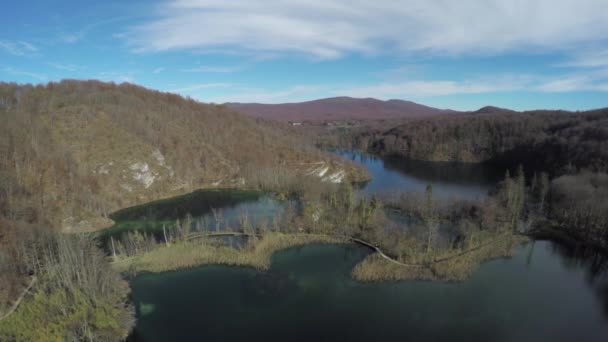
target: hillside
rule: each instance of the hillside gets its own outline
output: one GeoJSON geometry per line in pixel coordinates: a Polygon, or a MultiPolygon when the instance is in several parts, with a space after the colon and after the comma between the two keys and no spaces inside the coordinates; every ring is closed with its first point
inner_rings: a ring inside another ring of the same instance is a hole
{"type": "Polygon", "coordinates": [[[295,138],[288,125],[249,118],[222,106],[202,104],[176,95],[149,90],[130,84],[117,85],[93,81],[64,81],[43,86],[0,84],[0,214],[12,220],[35,222],[47,221],[65,231],[88,231],[111,225],[108,214],[118,209],[157,199],[186,193],[200,188],[217,187],[261,187],[271,189],[285,188],[301,176],[313,174],[332,182],[365,178],[364,171],[323,153],[295,138]]]}
{"type": "Polygon", "coordinates": [[[558,174],[568,167],[608,170],[608,109],[604,109],[581,112],[553,111],[537,111],[519,112],[493,107],[485,107],[478,111],[450,116],[416,120],[387,129],[380,130],[364,129],[350,133],[350,137],[341,141],[350,141],[354,147],[370,150],[378,153],[398,155],[413,159],[435,161],[489,162],[510,166],[515,166],[520,163],[531,169],[551,170],[553,174],[558,174]]]}
{"type": "Polygon", "coordinates": [[[357,121],[403,119],[427,117],[449,113],[450,111],[429,107],[408,101],[396,100],[385,101],[369,98],[337,97],[298,103],[268,104],[250,103],[227,103],[226,106],[242,113],[255,117],[280,121],[305,122],[311,122],[316,123],[332,121],[357,121]]]}

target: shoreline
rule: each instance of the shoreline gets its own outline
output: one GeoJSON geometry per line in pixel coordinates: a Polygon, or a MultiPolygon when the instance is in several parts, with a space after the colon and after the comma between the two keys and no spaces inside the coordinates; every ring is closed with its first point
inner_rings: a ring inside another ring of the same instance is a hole
{"type": "Polygon", "coordinates": [[[270,269],[273,254],[290,248],[314,244],[343,244],[350,243],[374,251],[354,266],[351,275],[354,280],[362,282],[376,282],[406,280],[461,281],[469,277],[483,262],[512,255],[513,248],[526,240],[526,238],[509,234],[503,234],[463,251],[436,256],[427,262],[408,263],[397,260],[389,256],[377,246],[366,241],[351,237],[338,237],[321,234],[287,233],[268,233],[262,236],[236,232],[224,232],[193,236],[168,247],[164,245],[141,254],[112,262],[112,267],[121,273],[136,276],[141,273],[160,273],[177,271],[212,265],[221,265],[233,267],[247,267],[262,271],[270,269]],[[205,239],[222,236],[246,236],[258,239],[253,246],[248,246],[242,249],[209,244],[205,239]],[[193,242],[199,239],[203,241],[193,242]],[[495,248],[498,244],[501,248],[495,248]]]}

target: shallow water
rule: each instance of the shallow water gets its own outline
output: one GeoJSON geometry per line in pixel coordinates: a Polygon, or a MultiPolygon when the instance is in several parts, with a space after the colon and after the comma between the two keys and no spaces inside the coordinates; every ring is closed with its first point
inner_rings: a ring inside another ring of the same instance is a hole
{"type": "MultiPolygon", "coordinates": [[[[367,284],[355,282],[349,277],[353,267],[370,252],[354,245],[314,245],[291,249],[275,253],[270,271],[261,273],[249,268],[210,266],[170,273],[141,275],[131,281],[133,300],[137,310],[138,323],[131,339],[137,341],[343,341],[407,340],[420,341],[453,340],[464,341],[608,341],[608,283],[606,258],[588,251],[571,251],[551,242],[537,241],[519,247],[512,258],[495,260],[482,264],[469,280],[459,283],[448,283],[413,281],[367,284]]],[[[372,180],[360,190],[366,194],[399,190],[422,191],[431,182],[435,194],[444,198],[455,197],[472,199],[485,197],[503,175],[502,171],[471,165],[390,160],[349,152],[336,152],[370,169],[372,180]]],[[[202,226],[211,231],[215,225],[210,208],[223,208],[223,215],[235,221],[244,210],[261,220],[283,210],[286,204],[264,194],[234,192],[202,193],[198,195],[131,209],[120,213],[117,229],[125,229],[144,222],[157,228],[161,222],[173,222],[189,213],[193,216],[193,229],[202,226]]],[[[239,240],[227,242],[238,248],[239,240]]]]}
{"type": "Polygon", "coordinates": [[[202,190],[186,195],[125,209],[113,214],[112,218],[117,222],[114,226],[100,233],[100,238],[105,242],[111,235],[118,239],[123,234],[130,231],[137,231],[155,235],[162,239],[163,225],[168,229],[172,229],[178,220],[183,224],[190,215],[190,231],[208,231],[223,230],[227,227],[239,231],[242,227],[242,220],[246,215],[249,225],[271,224],[272,218],[281,214],[290,201],[277,201],[273,195],[261,192],[229,189],[213,189],[209,190],[202,190]]]}
{"type": "Polygon", "coordinates": [[[262,273],[246,268],[211,266],[184,271],[136,277],[131,283],[139,320],[133,339],[139,341],[275,341],[335,341],[404,340],[427,341],[441,340],[480,341],[605,341],[608,336],[608,283],[604,274],[592,276],[588,267],[579,259],[567,255],[550,242],[535,242],[519,247],[513,258],[486,262],[469,280],[459,283],[446,283],[413,281],[368,284],[355,282],[350,277],[351,268],[368,254],[365,249],[352,245],[312,245],[279,252],[274,255],[271,270],[262,273]]]}
{"type": "Polygon", "coordinates": [[[401,191],[416,192],[424,192],[428,184],[432,184],[434,195],[444,198],[478,199],[486,197],[489,193],[504,176],[505,170],[486,165],[476,164],[416,161],[399,158],[386,158],[364,153],[350,151],[338,150],[333,153],[367,168],[371,176],[371,180],[363,187],[362,191],[367,194],[401,191]]]}
{"type": "MultiPolygon", "coordinates": [[[[101,240],[106,241],[111,236],[118,238],[126,232],[135,230],[155,235],[162,239],[162,227],[174,227],[178,219],[183,223],[187,216],[191,215],[191,231],[212,231],[218,228],[218,213],[220,220],[219,225],[223,230],[226,226],[239,231],[241,227],[241,221],[244,215],[248,218],[249,224],[256,225],[263,223],[270,225],[273,217],[281,215],[290,202],[276,200],[273,195],[260,192],[229,189],[198,190],[190,194],[170,199],[158,201],[122,210],[111,216],[117,223],[112,227],[100,233],[101,240]]],[[[427,185],[432,183],[434,195],[443,198],[479,199],[485,197],[502,177],[502,172],[487,166],[457,163],[438,163],[402,160],[380,157],[352,151],[333,151],[342,157],[353,161],[367,168],[372,179],[359,190],[365,194],[386,193],[398,191],[409,191],[424,192],[427,185]]]]}

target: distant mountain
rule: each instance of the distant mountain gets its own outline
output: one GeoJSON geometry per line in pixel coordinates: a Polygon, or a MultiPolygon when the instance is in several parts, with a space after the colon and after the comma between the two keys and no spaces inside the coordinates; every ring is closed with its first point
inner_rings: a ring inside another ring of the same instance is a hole
{"type": "Polygon", "coordinates": [[[485,106],[471,113],[480,114],[499,114],[512,113],[516,113],[515,111],[508,109],[499,107],[491,106],[485,106]]]}
{"type": "Polygon", "coordinates": [[[439,109],[418,104],[410,101],[396,100],[385,101],[372,98],[335,97],[305,102],[276,104],[244,103],[225,103],[229,108],[250,116],[280,121],[302,121],[317,122],[359,120],[378,120],[429,117],[449,113],[454,111],[439,109]]]}

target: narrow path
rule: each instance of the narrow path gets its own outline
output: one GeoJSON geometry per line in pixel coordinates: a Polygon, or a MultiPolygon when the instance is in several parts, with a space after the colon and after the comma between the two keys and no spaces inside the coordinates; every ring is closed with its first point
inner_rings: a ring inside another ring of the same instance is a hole
{"type": "MultiPolygon", "coordinates": [[[[489,241],[456,254],[448,256],[425,263],[403,263],[389,256],[377,246],[367,241],[349,236],[343,236],[342,238],[367,247],[373,250],[383,258],[390,262],[400,266],[420,268],[429,267],[432,265],[443,262],[477,251],[498,241],[500,238],[508,233],[502,233],[497,237],[489,241]]],[[[259,234],[254,234],[239,232],[217,232],[215,233],[201,233],[189,236],[187,240],[198,238],[207,237],[234,236],[259,236],[259,234]]]]}
{"type": "Polygon", "coordinates": [[[18,298],[15,302],[11,307],[7,313],[5,313],[1,318],[0,316],[0,321],[1,321],[9,317],[18,307],[25,296],[30,290],[33,286],[37,279],[34,275],[31,279],[30,283],[28,286],[18,298]]]}
{"type": "Polygon", "coordinates": [[[358,244],[368,247],[372,249],[382,257],[387,260],[393,263],[401,266],[421,268],[427,266],[427,264],[425,264],[403,263],[386,255],[380,248],[366,241],[360,239],[349,237],[348,239],[358,244]]]}

